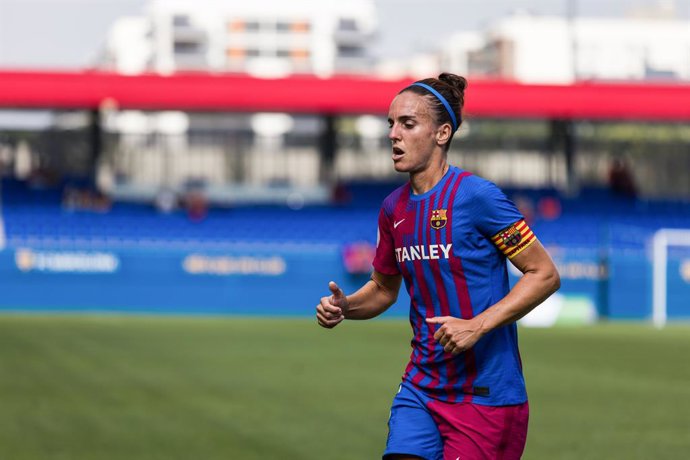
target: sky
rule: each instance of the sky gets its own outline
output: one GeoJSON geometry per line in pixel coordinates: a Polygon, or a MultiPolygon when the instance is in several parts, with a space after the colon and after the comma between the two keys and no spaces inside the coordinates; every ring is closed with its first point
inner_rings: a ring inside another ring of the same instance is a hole
{"type": "MultiPolygon", "coordinates": [[[[108,29],[117,18],[124,15],[136,15],[141,12],[147,0],[0,0],[0,67],[56,69],[90,67],[103,45],[108,29]]],[[[495,19],[509,14],[517,9],[523,9],[534,13],[565,16],[571,9],[577,16],[624,17],[631,9],[648,7],[665,2],[674,4],[679,18],[690,19],[690,0],[376,0],[380,32],[373,45],[373,55],[380,57],[399,58],[419,52],[434,49],[440,41],[457,31],[479,30],[495,19]]]]}

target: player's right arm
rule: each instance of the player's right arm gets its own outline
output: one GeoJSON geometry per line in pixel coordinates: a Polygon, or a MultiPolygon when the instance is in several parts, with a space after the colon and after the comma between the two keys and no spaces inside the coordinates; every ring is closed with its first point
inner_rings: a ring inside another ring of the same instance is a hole
{"type": "Polygon", "coordinates": [[[388,275],[374,271],[370,280],[354,293],[346,296],[336,283],[331,281],[328,286],[332,294],[322,298],[316,309],[318,324],[326,328],[333,328],[345,319],[351,319],[360,320],[374,318],[388,309],[397,299],[402,279],[402,275],[388,275]]]}

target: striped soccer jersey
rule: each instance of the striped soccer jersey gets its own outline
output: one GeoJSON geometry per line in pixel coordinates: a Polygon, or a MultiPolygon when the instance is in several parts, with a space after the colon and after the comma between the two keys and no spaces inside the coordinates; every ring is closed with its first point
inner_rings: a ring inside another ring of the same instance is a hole
{"type": "Polygon", "coordinates": [[[425,319],[437,316],[451,316],[466,319],[474,317],[503,298],[509,291],[506,257],[514,257],[536,240],[516,206],[492,183],[452,166],[440,181],[429,191],[420,195],[413,194],[409,183],[398,188],[384,200],[379,216],[379,230],[374,267],[378,272],[389,275],[402,274],[411,301],[409,318],[414,333],[410,361],[402,378],[436,399],[452,402],[463,401],[494,406],[524,403],[527,399],[517,341],[517,329],[515,324],[503,326],[488,333],[471,349],[458,355],[447,353],[432,337],[439,326],[425,323],[425,319]]]}

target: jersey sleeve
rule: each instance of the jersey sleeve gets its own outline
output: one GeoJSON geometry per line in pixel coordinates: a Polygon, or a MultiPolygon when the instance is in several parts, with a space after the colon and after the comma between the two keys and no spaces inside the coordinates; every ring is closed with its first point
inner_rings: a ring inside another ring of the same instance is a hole
{"type": "Polygon", "coordinates": [[[391,275],[396,275],[400,273],[395,256],[395,248],[390,219],[383,208],[379,212],[376,250],[375,257],[373,263],[374,269],[382,274],[391,275]]]}
{"type": "Polygon", "coordinates": [[[474,204],[475,225],[478,230],[495,245],[498,250],[510,259],[516,256],[536,241],[536,237],[515,205],[495,184],[488,182],[479,189],[474,204]]]}

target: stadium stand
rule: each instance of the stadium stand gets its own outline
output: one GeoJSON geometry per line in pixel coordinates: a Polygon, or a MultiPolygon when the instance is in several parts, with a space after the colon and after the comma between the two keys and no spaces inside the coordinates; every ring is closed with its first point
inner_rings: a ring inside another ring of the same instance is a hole
{"type": "Polygon", "coordinates": [[[257,206],[210,210],[203,220],[191,220],[183,209],[163,214],[149,204],[115,203],[107,211],[67,209],[62,205],[62,189],[35,190],[20,181],[4,180],[3,191],[6,198],[2,213],[5,219],[8,245],[16,247],[29,244],[34,247],[75,246],[122,248],[140,245],[193,245],[219,246],[240,242],[298,243],[340,243],[375,238],[376,209],[372,207],[307,207],[295,211],[285,206],[257,206]],[[339,224],[345,218],[348,225],[339,224]]]}
{"type": "MultiPolygon", "coordinates": [[[[3,213],[7,246],[14,247],[30,244],[39,247],[85,245],[89,247],[130,247],[142,244],[169,244],[219,246],[240,242],[344,244],[355,241],[375,241],[375,224],[381,200],[398,184],[354,183],[347,185],[348,197],[347,202],[331,206],[309,206],[296,210],[283,206],[245,206],[233,208],[211,208],[204,219],[198,221],[190,219],[183,209],[163,214],[149,204],[115,203],[106,210],[83,210],[66,208],[63,203],[64,187],[36,189],[21,181],[6,179],[2,181],[3,213]]],[[[583,189],[577,197],[566,197],[554,190],[517,190],[505,190],[517,202],[529,202],[532,225],[544,244],[589,249],[608,247],[641,249],[653,232],[662,227],[690,228],[690,203],[679,201],[664,201],[633,199],[617,196],[605,189],[583,189]]]]}

